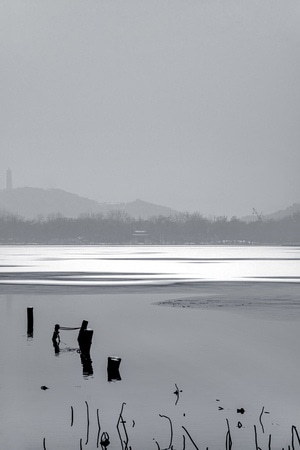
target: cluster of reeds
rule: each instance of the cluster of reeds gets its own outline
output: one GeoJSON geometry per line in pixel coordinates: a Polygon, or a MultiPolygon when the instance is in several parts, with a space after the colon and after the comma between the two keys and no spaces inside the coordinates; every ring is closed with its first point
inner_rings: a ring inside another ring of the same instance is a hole
{"type": "MultiPolygon", "coordinates": [[[[169,435],[169,443],[167,447],[162,447],[156,439],[153,439],[153,445],[155,445],[157,450],[186,450],[187,446],[196,450],[200,450],[200,447],[194,438],[185,426],[181,425],[182,435],[182,443],[180,447],[174,447],[173,440],[174,436],[172,419],[168,416],[163,414],[158,414],[162,419],[166,419],[168,423],[169,435]]],[[[296,450],[300,449],[300,435],[295,425],[291,425],[290,436],[290,444],[285,448],[272,448],[272,434],[268,434],[268,438],[267,449],[260,447],[258,440],[258,432],[255,424],[253,427],[253,450],[296,450]]],[[[119,444],[114,443],[114,448],[118,445],[120,450],[133,450],[129,437],[129,433],[127,429],[127,423],[124,417],[124,410],[126,403],[122,403],[116,426],[119,442],[119,444]]],[[[102,430],[99,414],[99,409],[96,410],[97,424],[97,434],[95,446],[97,449],[108,450],[111,444],[108,432],[102,430]]],[[[84,439],[80,438],[78,445],[79,450],[83,450],[84,446],[88,445],[90,438],[90,415],[89,404],[85,400],[86,416],[86,435],[84,439]]],[[[227,429],[224,441],[224,450],[232,450],[233,446],[233,440],[229,420],[226,418],[227,429]]],[[[265,411],[263,407],[259,416],[259,422],[261,431],[264,435],[265,430],[262,418],[265,411]]],[[[74,423],[74,409],[71,405],[70,426],[73,427],[74,423]]],[[[176,405],[177,404],[180,392],[176,384],[176,390],[174,393],[177,397],[176,405]]],[[[46,437],[43,440],[43,450],[52,450],[46,447],[46,437]]],[[[133,419],[132,428],[136,425],[133,419]]],[[[205,450],[209,450],[209,447],[205,447],[205,450]]],[[[242,407],[240,411],[244,412],[242,407]]],[[[140,448],[135,450],[141,450],[140,448]]]]}

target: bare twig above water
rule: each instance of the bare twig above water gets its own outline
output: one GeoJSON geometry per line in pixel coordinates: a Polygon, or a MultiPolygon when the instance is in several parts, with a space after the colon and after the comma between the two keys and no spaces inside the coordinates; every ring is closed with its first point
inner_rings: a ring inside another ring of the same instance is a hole
{"type": "Polygon", "coordinates": [[[73,426],[74,420],[74,413],[73,406],[71,406],[71,428],[73,426]]]}
{"type": "Polygon", "coordinates": [[[97,441],[97,448],[99,448],[100,436],[101,428],[99,416],[99,409],[97,409],[97,422],[98,426],[97,441]]]}
{"type": "Polygon", "coordinates": [[[168,416],[159,414],[160,417],[165,418],[169,421],[170,427],[170,443],[167,449],[166,450],[172,449],[173,433],[173,427],[171,419],[168,416]]]}
{"type": "Polygon", "coordinates": [[[256,427],[254,424],[254,428],[255,442],[255,449],[258,450],[263,450],[258,446],[258,442],[257,433],[256,427]]]}
{"type": "Polygon", "coordinates": [[[268,450],[271,450],[271,434],[269,434],[268,445],[268,450]]]}
{"type": "Polygon", "coordinates": [[[261,412],[261,413],[259,417],[259,421],[262,429],[263,434],[264,432],[264,427],[262,421],[262,416],[264,412],[264,405],[261,412]]]}
{"type": "Polygon", "coordinates": [[[90,425],[89,412],[89,406],[87,401],[85,401],[86,406],[87,418],[87,429],[86,440],[85,444],[86,446],[89,440],[89,429],[90,425]]]}
{"type": "Polygon", "coordinates": [[[226,419],[227,425],[227,430],[225,442],[226,448],[226,450],[231,450],[232,446],[232,441],[230,428],[228,419],[226,419]]]}
{"type": "Polygon", "coordinates": [[[295,435],[298,441],[299,446],[300,444],[300,437],[296,427],[293,425],[291,430],[292,436],[292,450],[295,450],[295,435]]]}
{"type": "MultiPolygon", "coordinates": [[[[126,423],[123,414],[126,403],[122,403],[117,423],[117,430],[120,442],[119,446],[120,450],[132,450],[132,448],[129,444],[129,437],[127,432],[126,423]]],[[[99,409],[97,409],[96,413],[98,429],[97,432],[97,449],[101,445],[102,450],[106,450],[110,443],[110,438],[107,432],[103,432],[100,439],[101,427],[99,415],[99,409]]],[[[195,441],[185,426],[180,427],[185,431],[182,435],[182,445],[177,444],[176,450],[186,450],[187,442],[190,449],[192,447],[196,450],[200,450],[195,441]],[[190,440],[188,444],[187,438],[190,440]]],[[[294,424],[291,428],[290,443],[287,447],[275,447],[284,450],[298,450],[300,447],[300,436],[296,427],[294,424]]],[[[158,450],[175,450],[173,445],[174,433],[174,429],[172,419],[168,415],[159,414],[159,417],[167,419],[169,421],[170,431],[170,438],[168,447],[161,447],[159,443],[153,438],[154,441],[158,450]]],[[[85,401],[87,426],[86,433],[86,441],[84,445],[84,439],[80,439],[80,450],[82,450],[83,446],[88,444],[90,431],[90,418],[89,405],[87,401],[85,401]]],[[[231,431],[228,419],[226,419],[227,429],[225,440],[225,450],[232,450],[233,446],[231,431]]],[[[259,446],[258,437],[258,433],[257,426],[254,425],[254,445],[253,450],[264,450],[259,446]]],[[[262,419],[264,413],[268,415],[263,406],[259,417],[259,421],[262,433],[265,433],[265,428],[262,419]]],[[[263,445],[268,450],[272,450],[272,435],[268,433],[268,442],[263,445]]],[[[71,428],[74,423],[74,409],[71,405],[71,428]]],[[[46,439],[44,436],[43,441],[43,450],[46,450],[46,439]]],[[[238,422],[238,428],[242,428],[242,424],[238,422]]],[[[135,423],[136,422],[132,421],[134,427],[135,423]]],[[[204,448],[208,450],[208,446],[204,448]]]]}
{"type": "Polygon", "coordinates": [[[128,435],[126,428],[126,422],[123,417],[123,412],[124,406],[127,404],[124,402],[123,401],[117,424],[117,429],[118,433],[122,448],[122,450],[127,450],[128,448],[128,444],[129,440],[128,435]],[[119,426],[122,424],[125,436],[125,440],[122,439],[122,437],[119,426]]]}
{"type": "Polygon", "coordinates": [[[182,427],[186,433],[192,443],[197,450],[199,450],[199,448],[196,444],[187,430],[183,425],[182,427]]]}
{"type": "Polygon", "coordinates": [[[157,446],[157,450],[161,450],[158,442],[154,439],[155,442],[157,446]]]}

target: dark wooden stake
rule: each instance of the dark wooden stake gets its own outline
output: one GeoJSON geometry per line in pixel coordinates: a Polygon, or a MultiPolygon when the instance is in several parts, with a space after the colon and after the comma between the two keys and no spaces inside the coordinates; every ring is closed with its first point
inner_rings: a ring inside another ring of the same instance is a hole
{"type": "Polygon", "coordinates": [[[80,347],[81,347],[81,344],[83,340],[83,334],[86,329],[87,329],[88,321],[84,320],[83,321],[81,327],[79,331],[78,337],[77,340],[80,347]]]}
{"type": "Polygon", "coordinates": [[[117,357],[108,357],[107,369],[108,379],[109,382],[114,381],[120,381],[121,379],[119,369],[121,361],[121,358],[117,357]]]}
{"type": "Polygon", "coordinates": [[[32,307],[27,307],[27,333],[28,337],[33,337],[33,326],[34,322],[33,315],[33,307],[31,306],[32,307]]]}
{"type": "Polygon", "coordinates": [[[80,348],[81,352],[85,354],[89,354],[90,353],[91,343],[92,345],[93,330],[89,328],[88,328],[84,330],[83,331],[81,339],[80,348]]]}

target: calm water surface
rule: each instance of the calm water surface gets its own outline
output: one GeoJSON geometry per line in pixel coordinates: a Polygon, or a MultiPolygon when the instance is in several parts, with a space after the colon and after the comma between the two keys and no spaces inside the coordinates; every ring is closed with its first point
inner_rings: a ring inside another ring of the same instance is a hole
{"type": "Polygon", "coordinates": [[[0,369],[0,447],[9,450],[61,449],[100,448],[98,432],[109,432],[110,439],[108,450],[126,449],[124,428],[121,428],[121,441],[116,427],[122,403],[126,402],[123,413],[130,446],[135,450],[171,449],[170,417],[173,426],[172,445],[178,450],[196,448],[191,439],[200,448],[224,450],[228,419],[235,450],[255,449],[254,424],[257,430],[259,447],[267,449],[271,433],[273,450],[287,448],[291,443],[291,426],[296,425],[300,431],[299,347],[300,247],[77,247],[5,246],[1,248],[0,305],[1,364],[0,369]],[[79,327],[84,318],[94,331],[90,363],[83,365],[77,342],[77,331],[61,331],[60,353],[55,353],[51,340],[54,324],[69,327],[79,327]],[[120,369],[121,381],[109,382],[107,375],[107,357],[116,355],[122,358],[120,369]],[[27,335],[26,310],[29,305],[34,307],[34,330],[32,338],[27,335]],[[179,391],[179,398],[174,394],[177,384],[179,391]],[[244,415],[236,411],[241,408],[245,409],[244,415]],[[50,388],[42,391],[42,384],[50,388]]]}

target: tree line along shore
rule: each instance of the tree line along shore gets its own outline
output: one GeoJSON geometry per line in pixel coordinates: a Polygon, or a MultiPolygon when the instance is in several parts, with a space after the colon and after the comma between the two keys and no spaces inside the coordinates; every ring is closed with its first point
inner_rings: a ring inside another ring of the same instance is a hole
{"type": "Polygon", "coordinates": [[[263,244],[270,245],[300,245],[300,213],[277,220],[265,220],[258,218],[250,222],[246,222],[236,217],[229,218],[222,216],[211,219],[203,217],[200,213],[185,213],[168,216],[156,216],[149,219],[135,219],[120,211],[111,211],[106,214],[92,215],[83,215],[77,218],[69,218],[58,215],[37,218],[29,220],[12,214],[4,213],[0,214],[0,244],[80,244],[84,245],[95,244],[134,244],[175,245],[228,244],[255,245],[263,244]]]}

